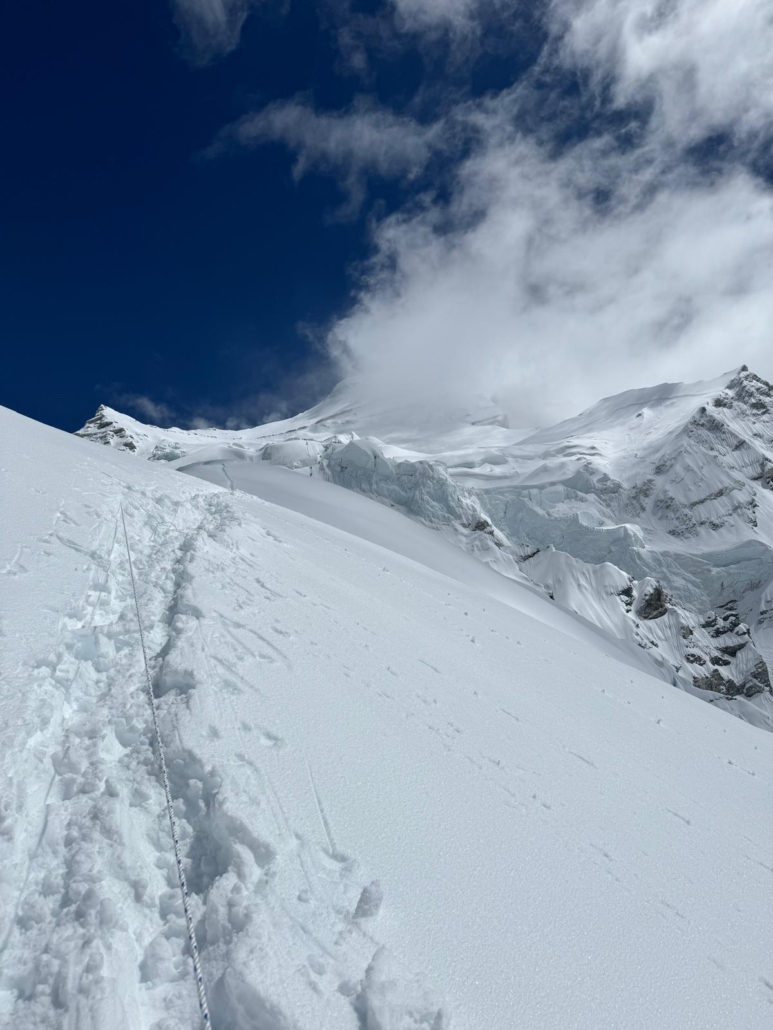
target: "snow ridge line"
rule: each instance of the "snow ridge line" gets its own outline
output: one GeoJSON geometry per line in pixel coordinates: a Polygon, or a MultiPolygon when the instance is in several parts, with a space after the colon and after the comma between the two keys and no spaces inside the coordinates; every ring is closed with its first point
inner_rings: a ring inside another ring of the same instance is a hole
{"type": "Polygon", "coordinates": [[[150,673],[133,567],[123,506],[121,502],[120,509],[138,625],[149,701],[151,709],[154,731],[161,767],[168,815],[188,936],[192,954],[199,1004],[203,1021],[206,1027],[211,1026],[207,999],[193,920],[189,904],[189,896],[180,852],[178,835],[164,751],[158,724],[157,711],[150,673]]]}

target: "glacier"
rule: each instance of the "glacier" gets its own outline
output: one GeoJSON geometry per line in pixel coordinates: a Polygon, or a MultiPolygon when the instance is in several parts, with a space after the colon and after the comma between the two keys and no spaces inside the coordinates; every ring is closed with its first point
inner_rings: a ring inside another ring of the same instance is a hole
{"type": "Polygon", "coordinates": [[[373,385],[356,378],[344,382],[316,407],[294,418],[241,431],[156,429],[103,407],[80,432],[84,437],[147,457],[224,485],[237,474],[242,490],[256,489],[242,463],[264,462],[310,473],[373,498],[437,530],[508,577],[530,580],[559,606],[592,623],[625,649],[644,652],[644,660],[656,676],[762,727],[773,730],[773,697],[769,670],[773,661],[773,388],[744,366],[712,381],[692,384],[665,384],[608,398],[567,422],[534,432],[512,429],[493,400],[483,398],[467,408],[432,397],[425,406],[378,404],[373,385]],[[619,589],[608,590],[611,576],[619,589]]]}

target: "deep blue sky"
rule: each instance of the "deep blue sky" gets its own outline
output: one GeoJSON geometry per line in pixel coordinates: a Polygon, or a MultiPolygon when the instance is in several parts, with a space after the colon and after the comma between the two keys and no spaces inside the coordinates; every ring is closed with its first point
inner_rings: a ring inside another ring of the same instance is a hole
{"type": "MultiPolygon", "coordinates": [[[[180,58],[178,34],[166,5],[150,0],[114,5],[88,0],[75,6],[10,0],[4,25],[2,62],[3,129],[0,331],[5,355],[2,403],[39,420],[73,431],[104,401],[131,410],[126,395],[148,394],[185,416],[206,414],[221,422],[230,411],[258,418],[254,396],[273,389],[286,393],[288,380],[305,368],[309,343],[297,324],[321,325],[345,308],[351,285],[348,269],[365,251],[365,215],[343,224],[330,219],[341,199],[332,180],[312,175],[294,184],[289,154],[277,145],[206,161],[196,157],[226,123],[268,100],[310,91],[318,103],[334,106],[348,102],[358,83],[335,73],[336,54],[311,2],[292,3],[285,17],[252,17],[237,51],[201,69],[180,58]]],[[[385,68],[403,90],[415,75],[401,56],[398,69],[385,68]]]]}
{"type": "MultiPolygon", "coordinates": [[[[359,94],[398,113],[409,105],[431,117],[456,90],[475,95],[509,84],[539,51],[539,34],[515,56],[497,45],[497,25],[474,63],[444,62],[444,47],[420,47],[407,38],[396,47],[382,41],[364,80],[342,61],[338,36],[341,9],[327,0],[289,0],[283,11],[264,6],[248,18],[237,50],[200,68],[185,60],[170,7],[158,0],[136,0],[118,5],[86,0],[76,6],[13,0],[6,6],[1,63],[5,162],[1,165],[0,332],[6,357],[2,404],[64,429],[75,430],[102,401],[149,419],[130,399],[136,394],[164,403],[181,423],[199,414],[221,424],[230,416],[250,422],[271,414],[274,396],[293,407],[313,401],[333,384],[336,374],[308,337],[348,309],[357,265],[368,253],[368,218],[400,203],[400,185],[369,180],[367,202],[353,218],[335,218],[343,198],[334,180],[313,172],[293,182],[291,154],[278,143],[208,159],[200,156],[225,125],[273,100],[301,96],[321,110],[342,110],[359,94]]],[[[380,0],[357,0],[344,8],[349,19],[380,15],[380,0]]]]}
{"type": "MultiPolygon", "coordinates": [[[[189,61],[167,0],[70,4],[8,0],[0,57],[4,159],[0,171],[0,332],[5,360],[1,403],[66,430],[75,430],[104,402],[153,422],[247,424],[315,402],[339,376],[321,342],[359,297],[366,315],[345,342],[366,372],[397,368],[431,396],[443,371],[467,387],[484,367],[493,389],[510,389],[512,404],[562,418],[605,393],[667,378],[689,379],[726,370],[741,357],[769,375],[769,215],[773,137],[767,77],[769,23],[752,12],[728,22],[738,41],[729,50],[722,20],[700,48],[687,46],[696,9],[678,0],[660,18],[621,32],[629,6],[610,3],[588,50],[571,49],[571,24],[557,16],[574,5],[456,0],[246,0],[250,16],[220,52],[204,32],[197,63],[189,61]],[[239,118],[273,110],[307,117],[303,140],[274,125],[254,146],[210,147],[239,118]],[[390,212],[399,212],[401,228],[390,240],[379,234],[390,212]],[[318,139],[330,112],[345,139],[318,139]],[[366,278],[371,254],[387,265],[383,280],[366,278]],[[293,162],[311,153],[301,180],[293,179],[293,162]],[[717,80],[728,51],[740,55],[717,80]]],[[[204,0],[168,0],[189,13],[218,9],[204,0]]],[[[223,0],[220,11],[240,11],[243,0],[223,0]]]]}

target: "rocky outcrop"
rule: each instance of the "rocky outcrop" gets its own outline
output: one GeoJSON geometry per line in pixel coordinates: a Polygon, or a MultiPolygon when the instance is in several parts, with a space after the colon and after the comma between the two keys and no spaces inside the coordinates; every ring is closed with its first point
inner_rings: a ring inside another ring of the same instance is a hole
{"type": "Polygon", "coordinates": [[[125,428],[110,417],[110,410],[104,405],[100,405],[96,412],[75,435],[79,436],[97,443],[132,452],[137,451],[137,445],[125,428]]]}
{"type": "Polygon", "coordinates": [[[635,611],[639,618],[646,620],[653,620],[661,618],[667,614],[669,608],[667,595],[659,583],[655,583],[644,592],[635,611]]]}

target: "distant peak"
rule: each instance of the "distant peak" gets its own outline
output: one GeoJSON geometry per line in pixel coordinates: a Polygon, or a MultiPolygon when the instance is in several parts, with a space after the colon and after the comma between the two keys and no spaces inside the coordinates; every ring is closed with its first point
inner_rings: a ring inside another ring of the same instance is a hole
{"type": "Polygon", "coordinates": [[[752,382],[761,386],[769,390],[773,390],[773,386],[766,380],[750,370],[747,365],[742,365],[736,372],[728,384],[728,388],[737,383],[748,383],[752,382]]]}
{"type": "Polygon", "coordinates": [[[128,417],[124,416],[105,405],[100,403],[94,416],[87,420],[84,426],[75,432],[76,436],[123,450],[137,451],[137,444],[121,421],[129,421],[128,417]]]}
{"type": "Polygon", "coordinates": [[[757,413],[767,413],[773,410],[773,386],[763,378],[750,371],[747,365],[742,365],[727,383],[724,389],[714,397],[712,403],[714,407],[731,407],[735,401],[745,405],[757,413]]]}

